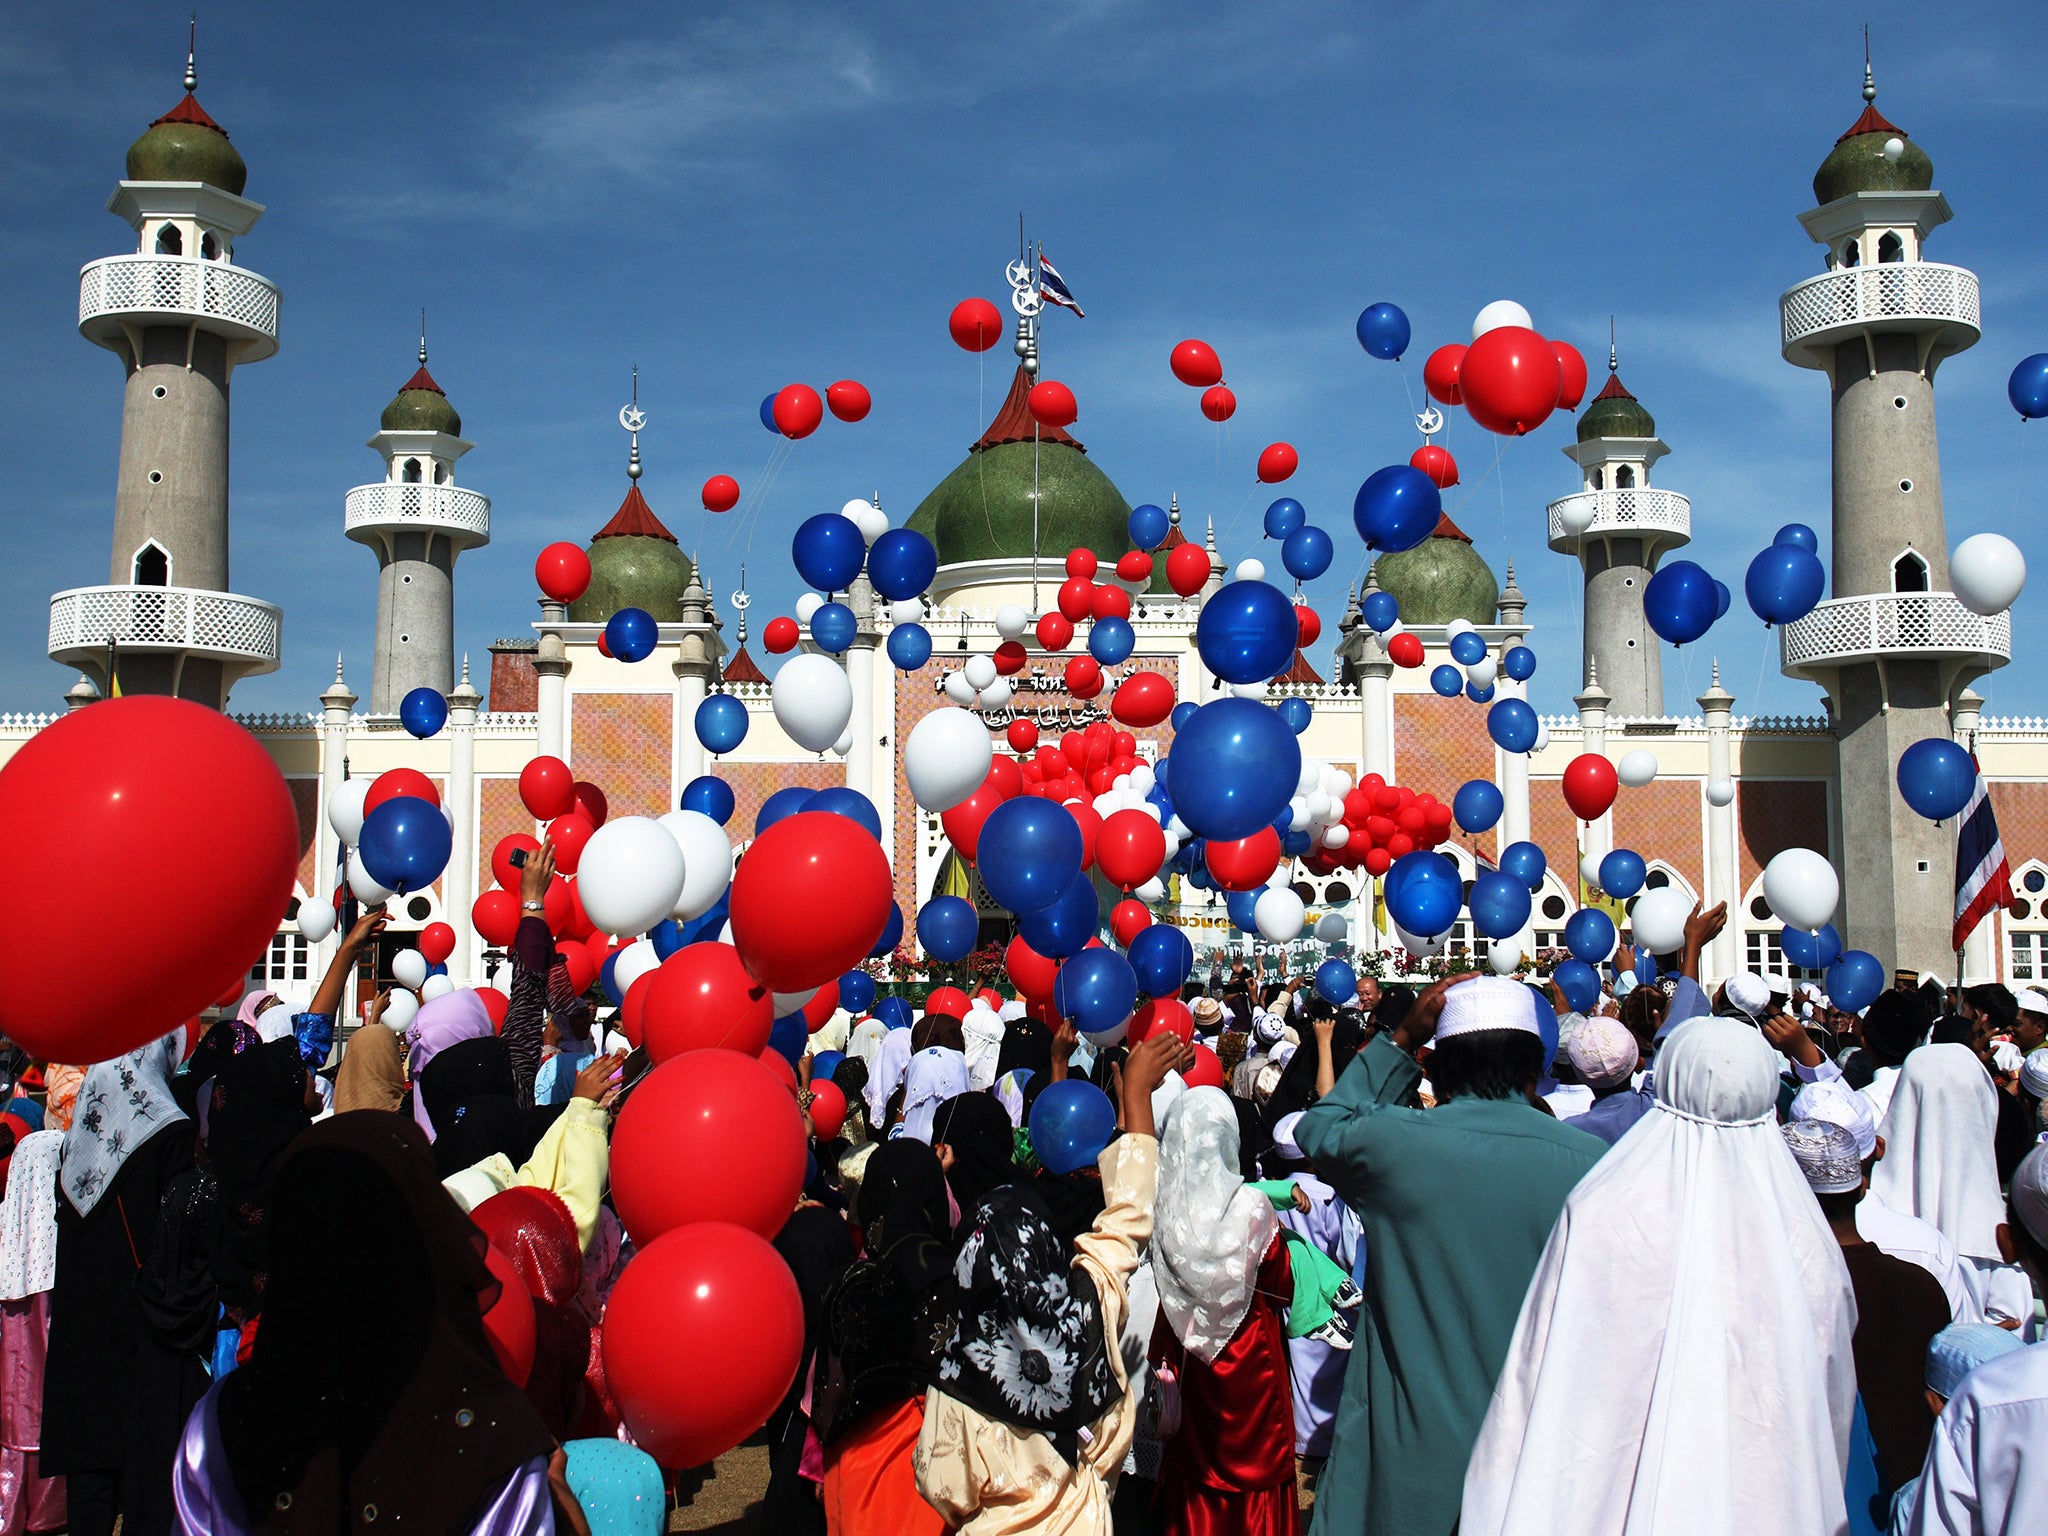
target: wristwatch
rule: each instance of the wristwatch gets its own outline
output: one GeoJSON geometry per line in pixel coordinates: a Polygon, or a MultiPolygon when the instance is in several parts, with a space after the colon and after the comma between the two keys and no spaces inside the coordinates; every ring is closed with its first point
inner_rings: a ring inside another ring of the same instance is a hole
{"type": "Polygon", "coordinates": [[[526,912],[539,913],[544,912],[545,906],[543,901],[536,900],[522,902],[522,910],[526,912]]]}

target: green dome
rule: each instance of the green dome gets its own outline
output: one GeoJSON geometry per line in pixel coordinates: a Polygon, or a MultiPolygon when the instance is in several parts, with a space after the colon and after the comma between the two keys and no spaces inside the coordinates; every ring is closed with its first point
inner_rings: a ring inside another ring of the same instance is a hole
{"type": "Polygon", "coordinates": [[[189,93],[174,110],[156,121],[127,149],[126,179],[147,182],[203,182],[239,197],[246,184],[247,166],[226,135],[189,93]]]}
{"type": "Polygon", "coordinates": [[[1653,438],[1657,435],[1654,418],[1621,384],[1617,375],[1611,375],[1607,386],[1586,408],[1577,425],[1577,441],[1584,442],[1598,438],[1653,438]]]}
{"type": "Polygon", "coordinates": [[[569,619],[576,623],[603,623],[622,608],[641,608],[662,624],[682,621],[681,601],[692,576],[692,563],[675,542],[647,536],[615,536],[593,540],[588,550],[592,571],[591,583],[584,595],[569,606],[569,619]]]}
{"type": "Polygon", "coordinates": [[[1459,618],[1486,627],[1496,623],[1499,587],[1494,573],[1468,540],[1455,532],[1444,534],[1447,518],[1436,534],[1409,550],[1380,556],[1374,566],[1380,587],[1396,596],[1401,621],[1410,627],[1443,625],[1459,618]]]}
{"type": "Polygon", "coordinates": [[[428,431],[460,436],[461,418],[445,395],[436,390],[408,388],[400,391],[382,413],[381,426],[384,431],[428,431]]]}
{"type": "MultiPolygon", "coordinates": [[[[1927,191],[1933,186],[1933,168],[1929,155],[1900,131],[1878,118],[1881,127],[1862,132],[1863,123],[1837,143],[1813,177],[1813,189],[1817,202],[1823,205],[1854,193],[1889,191],[1927,191]],[[1898,137],[1904,144],[1904,153],[1894,162],[1883,155],[1885,142],[1898,137]]],[[[1866,114],[1866,120],[1876,115],[1873,109],[1866,114]]]]}
{"type": "MultiPolygon", "coordinates": [[[[1029,559],[1033,553],[1033,443],[1008,441],[977,449],[930,493],[912,515],[909,524],[933,539],[941,565],[992,559],[1029,559]]],[[[1129,505],[1108,477],[1077,447],[1056,441],[1036,445],[1039,518],[1037,546],[1040,555],[1056,562],[1072,549],[1086,547],[1111,564],[1128,548],[1129,505]]]]}

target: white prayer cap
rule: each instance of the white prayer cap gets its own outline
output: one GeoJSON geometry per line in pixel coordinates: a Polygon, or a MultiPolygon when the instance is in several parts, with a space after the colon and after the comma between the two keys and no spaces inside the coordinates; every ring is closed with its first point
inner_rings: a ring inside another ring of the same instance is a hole
{"type": "Polygon", "coordinates": [[[1520,1030],[1539,1035],[1532,992],[1522,983],[1505,977],[1481,976],[1455,983],[1447,992],[1434,1038],[1439,1041],[1469,1033],[1490,1030],[1520,1030]]]}
{"type": "Polygon", "coordinates": [[[1753,1020],[1761,1018],[1770,1001],[1770,988],[1764,978],[1754,973],[1744,971],[1730,976],[1724,984],[1724,995],[1728,1004],[1753,1020]]]}
{"type": "Polygon", "coordinates": [[[1272,1135],[1273,1150],[1283,1158],[1300,1159],[1303,1155],[1295,1137],[1295,1132],[1303,1116],[1303,1112],[1296,1111],[1282,1117],[1275,1124],[1272,1135]]]}
{"type": "Polygon", "coordinates": [[[1854,1192],[1862,1187],[1862,1168],[1854,1137],[1842,1126],[1818,1120],[1799,1119],[1782,1126],[1781,1132],[1810,1188],[1817,1194],[1854,1192]]]}
{"type": "Polygon", "coordinates": [[[1877,1122],[1868,1100],[1838,1078],[1806,1084],[1791,1102],[1791,1114],[1794,1119],[1819,1121],[1839,1125],[1853,1136],[1860,1158],[1868,1159],[1876,1150],[1877,1122]]]}
{"type": "Polygon", "coordinates": [[[1635,1070],[1640,1058],[1639,1046],[1634,1036],[1617,1021],[1597,1015],[1573,1033],[1567,1054],[1582,1083],[1595,1090],[1611,1087],[1623,1081],[1635,1070]]]}
{"type": "Polygon", "coordinates": [[[1782,997],[1788,999],[1793,995],[1794,988],[1789,978],[1783,972],[1771,972],[1763,978],[1772,997],[1782,997]]]}
{"type": "Polygon", "coordinates": [[[2015,1000],[2018,1010],[2048,1017],[2048,994],[2036,989],[2025,989],[2018,993],[2015,1000]]]}
{"type": "Polygon", "coordinates": [[[2010,1186],[2011,1203],[2026,1231],[2038,1243],[2048,1247],[2048,1144],[2037,1144],[2015,1171],[2010,1186]]]}
{"type": "Polygon", "coordinates": [[[1633,971],[1624,971],[1616,976],[1613,985],[1616,999],[1626,998],[1639,984],[1633,971]]]}
{"type": "Polygon", "coordinates": [[[2021,1086],[2037,1099],[2048,1099],[2048,1047],[2043,1047],[2028,1055],[2022,1065],[2019,1073],[2021,1086]]]}
{"type": "Polygon", "coordinates": [[[1253,1028],[1254,1035],[1259,1043],[1270,1046],[1280,1040],[1285,1026],[1283,1020],[1275,1013],[1260,1013],[1255,1016],[1253,1028]]]}
{"type": "Polygon", "coordinates": [[[1297,1050],[1297,1045],[1283,1040],[1273,1046],[1268,1056],[1269,1064],[1283,1068],[1290,1062],[1297,1050]]]}
{"type": "Polygon", "coordinates": [[[1024,1017],[1027,1011],[1027,1006],[1021,998],[1007,1000],[1003,1003],[998,1011],[999,1017],[1005,1021],[1024,1017]]]}
{"type": "Polygon", "coordinates": [[[2001,1073],[2014,1073],[2020,1071],[2024,1065],[2025,1057],[2016,1045],[2007,1040],[2000,1040],[1993,1043],[1992,1051],[1994,1069],[2001,1073]]]}
{"type": "Polygon", "coordinates": [[[1980,1365],[2011,1351],[2026,1347],[2017,1330],[2010,1330],[1991,1323],[1951,1324],[1936,1334],[1929,1344],[1925,1372],[1925,1386],[1945,1398],[1953,1397],[1967,1375],[1980,1365]]]}

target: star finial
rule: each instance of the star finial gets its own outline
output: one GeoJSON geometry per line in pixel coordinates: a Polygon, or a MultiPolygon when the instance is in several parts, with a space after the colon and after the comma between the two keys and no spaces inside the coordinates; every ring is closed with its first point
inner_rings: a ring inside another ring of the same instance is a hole
{"type": "Polygon", "coordinates": [[[636,483],[643,473],[638,445],[638,434],[646,424],[646,413],[637,405],[637,364],[632,369],[632,398],[628,405],[620,409],[618,418],[621,426],[631,434],[631,445],[628,469],[629,479],[636,483]]]}

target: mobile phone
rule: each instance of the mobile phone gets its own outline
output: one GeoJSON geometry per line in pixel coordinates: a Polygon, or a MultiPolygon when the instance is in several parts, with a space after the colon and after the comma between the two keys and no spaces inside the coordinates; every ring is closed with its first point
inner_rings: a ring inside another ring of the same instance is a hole
{"type": "Polygon", "coordinates": [[[528,862],[529,850],[522,848],[515,848],[508,854],[508,862],[515,868],[523,869],[528,862]]]}

